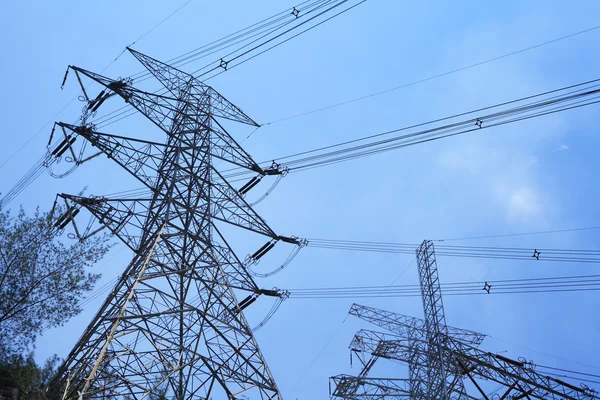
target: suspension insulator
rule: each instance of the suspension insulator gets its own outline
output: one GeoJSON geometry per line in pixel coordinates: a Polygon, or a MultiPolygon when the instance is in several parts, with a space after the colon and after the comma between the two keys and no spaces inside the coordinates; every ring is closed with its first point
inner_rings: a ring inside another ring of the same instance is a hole
{"type": "Polygon", "coordinates": [[[56,157],[61,157],[71,146],[76,140],[78,138],[75,136],[71,138],[67,143],[56,155],[56,157]]]}
{"type": "Polygon", "coordinates": [[[63,89],[66,83],[66,82],[70,68],[68,67],[65,72],[65,73],[61,86],[61,90],[63,89]]]}
{"type": "Polygon", "coordinates": [[[50,137],[47,145],[48,147],[50,146],[55,132],[56,126],[56,125],[55,123],[52,129],[50,137]]]}
{"type": "Polygon", "coordinates": [[[276,241],[272,241],[270,242],[269,242],[264,245],[251,256],[251,258],[255,260],[259,260],[261,258],[269,251],[275,246],[276,241]]]}
{"type": "Polygon", "coordinates": [[[54,156],[55,155],[60,151],[61,151],[63,146],[64,146],[68,143],[72,136],[70,135],[69,135],[55,148],[51,154],[54,156]]]}
{"type": "Polygon", "coordinates": [[[100,101],[100,100],[104,94],[106,89],[104,89],[97,95],[95,99],[89,102],[88,105],[87,109],[90,110],[96,103],[100,101]]]}
{"type": "Polygon", "coordinates": [[[106,96],[102,98],[97,102],[96,102],[92,109],[89,111],[94,112],[98,110],[98,109],[109,96],[106,96]]]}
{"type": "Polygon", "coordinates": [[[249,306],[258,299],[258,295],[254,294],[248,296],[239,303],[237,307],[235,307],[232,311],[237,314],[249,306]]]}
{"type": "Polygon", "coordinates": [[[246,194],[248,192],[253,188],[261,181],[262,177],[263,176],[257,176],[255,177],[254,177],[239,189],[238,192],[242,195],[246,194]]]}
{"type": "Polygon", "coordinates": [[[64,229],[68,223],[72,221],[74,217],[78,214],[80,210],[78,209],[73,210],[71,209],[72,210],[67,210],[67,212],[57,219],[58,220],[54,223],[54,227],[58,228],[60,231],[60,229],[64,229]]]}
{"type": "Polygon", "coordinates": [[[267,242],[253,254],[249,257],[254,259],[257,255],[267,248],[271,242],[267,242]]]}

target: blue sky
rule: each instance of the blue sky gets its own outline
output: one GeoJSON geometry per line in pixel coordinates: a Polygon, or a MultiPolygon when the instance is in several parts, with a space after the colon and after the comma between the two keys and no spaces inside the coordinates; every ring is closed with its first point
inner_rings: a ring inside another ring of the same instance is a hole
{"type": "MultiPolygon", "coordinates": [[[[287,176],[273,193],[256,208],[278,233],[303,237],[418,243],[422,240],[594,226],[599,222],[596,149],[599,143],[595,121],[599,106],[590,107],[287,176]]],[[[598,25],[600,3],[594,1],[414,2],[369,0],[352,11],[209,82],[261,124],[428,77],[598,25]]],[[[77,94],[73,79],[63,92],[59,88],[66,66],[72,64],[100,73],[127,46],[182,4],[153,1],[59,2],[25,1],[6,4],[0,19],[3,87],[0,110],[3,125],[0,164],[5,160],[77,94]]],[[[600,29],[492,63],[334,109],[265,126],[243,145],[258,161],[416,123],[599,77],[600,59],[597,49],[600,29]]],[[[481,347],[533,360],[537,363],[600,374],[598,293],[587,293],[445,298],[447,322],[491,335],[481,347]]],[[[353,300],[288,300],[256,337],[284,396],[289,399],[326,399],[328,376],[359,371],[349,367],[347,347],[356,329],[372,327],[351,317],[345,319],[353,300]]],[[[195,0],[139,41],[133,47],[159,59],[169,59],[296,4],[288,1],[217,2],[195,0]]],[[[282,273],[260,282],[263,287],[298,288],[389,284],[410,264],[411,256],[344,252],[307,248],[282,273]]],[[[109,193],[139,186],[104,159],[88,163],[63,180],[43,175],[11,205],[23,204],[27,210],[50,208],[57,192],[75,193],[89,185],[88,193],[109,193]]],[[[438,258],[441,282],[477,279],[499,279],[596,273],[593,265],[438,258]]],[[[37,343],[37,356],[40,361],[55,353],[65,357],[103,300],[98,298],[64,327],[48,331],[37,343]]],[[[469,245],[576,248],[597,249],[598,231],[464,242],[469,245]]],[[[49,126],[0,170],[0,190],[5,193],[45,151],[49,126]]],[[[376,299],[367,304],[419,317],[423,314],[420,299],[376,299]]],[[[104,283],[119,274],[131,257],[119,246],[100,265],[104,283]]],[[[126,76],[142,68],[126,53],[104,72],[110,77],[126,76]]],[[[259,322],[270,305],[266,299],[248,312],[249,320],[259,322]]],[[[75,101],[57,119],[69,122],[77,118],[81,105],[75,101]]],[[[418,283],[414,264],[396,283],[418,283]]],[[[119,125],[120,133],[141,135],[134,121],[119,125]]],[[[249,134],[247,127],[230,133],[241,140],[249,134]]],[[[275,265],[284,254],[274,254],[268,261],[275,265]]],[[[384,372],[394,373],[394,363],[384,372]]]]}

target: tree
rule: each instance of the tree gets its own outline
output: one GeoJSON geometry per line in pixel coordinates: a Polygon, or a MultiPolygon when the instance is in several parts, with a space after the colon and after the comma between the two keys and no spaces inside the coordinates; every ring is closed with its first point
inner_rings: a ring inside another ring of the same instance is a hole
{"type": "Polygon", "coordinates": [[[57,368],[60,362],[59,356],[55,355],[46,360],[43,367],[37,365],[32,354],[34,353],[30,353],[26,356],[20,354],[6,358],[0,361],[0,373],[10,379],[18,388],[20,392],[25,393],[42,390],[48,385],[57,372],[57,368]]]}
{"type": "Polygon", "coordinates": [[[92,289],[100,275],[87,272],[88,268],[102,258],[111,247],[108,235],[98,235],[84,241],[79,241],[66,245],[57,238],[56,218],[61,212],[55,212],[53,216],[36,210],[33,216],[27,216],[22,208],[16,216],[11,216],[9,211],[0,213],[0,359],[8,359],[26,352],[34,343],[36,338],[44,329],[62,325],[70,318],[81,311],[79,303],[84,294],[92,289]]]}

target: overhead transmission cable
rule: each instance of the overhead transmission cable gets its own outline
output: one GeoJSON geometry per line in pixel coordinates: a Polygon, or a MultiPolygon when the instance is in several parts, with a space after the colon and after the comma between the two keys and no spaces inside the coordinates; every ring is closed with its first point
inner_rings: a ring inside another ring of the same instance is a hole
{"type": "MultiPolygon", "coordinates": [[[[531,50],[597,30],[600,26],[596,26],[521,49],[449,71],[430,77],[362,96],[338,103],[271,121],[262,125],[269,125],[334,108],[366,99],[435,79],[469,69],[531,50]]],[[[290,10],[286,10],[263,20],[248,27],[235,32],[223,38],[185,53],[168,61],[168,62],[181,67],[189,63],[217,52],[219,43],[225,44],[229,43],[229,47],[234,45],[243,37],[242,33],[252,33],[267,25],[279,22],[290,10]]],[[[76,98],[76,96],[51,119],[47,122],[19,148],[0,165],[0,169],[11,160],[28,144],[63,112],[76,98]]],[[[152,28],[133,42],[131,46],[144,37],[189,3],[189,0],[152,28]]],[[[150,73],[143,71],[132,75],[132,78],[146,77],[150,73]]],[[[101,73],[116,61],[125,51],[124,49],[101,73]]],[[[306,1],[295,7],[299,8],[310,1],[306,1]]]]}
{"type": "MultiPolygon", "coordinates": [[[[541,248],[507,247],[477,246],[457,246],[438,244],[436,248],[436,255],[441,256],[514,260],[550,261],[555,262],[588,263],[596,264],[600,263],[600,250],[541,248]]],[[[357,241],[322,239],[308,239],[308,247],[327,249],[343,250],[363,252],[370,252],[414,255],[418,244],[412,244],[385,242],[357,241]]]]}
{"type": "Polygon", "coordinates": [[[574,228],[564,229],[560,229],[550,230],[531,232],[524,232],[503,234],[487,235],[464,237],[447,238],[441,239],[436,239],[437,242],[453,241],[474,240],[496,238],[514,237],[521,236],[526,236],[548,234],[558,233],[575,232],[592,230],[596,230],[600,229],[600,226],[593,226],[591,227],[574,228]]]}
{"type": "MultiPolygon", "coordinates": [[[[294,8],[299,13],[297,17],[292,14],[284,12],[272,17],[270,22],[261,25],[260,29],[256,28],[244,32],[238,36],[243,35],[233,44],[240,44],[238,48],[226,54],[217,56],[217,60],[208,63],[191,73],[205,82],[268,51],[352,9],[366,0],[361,0],[322,20],[314,23],[307,28],[292,35],[285,36],[301,27],[312,22],[351,0],[317,0],[294,8]],[[265,49],[259,50],[269,44],[273,44],[265,49]]],[[[101,129],[133,115],[137,112],[128,104],[104,115],[93,122],[101,129]]],[[[187,57],[185,64],[231,47],[230,38],[204,49],[205,54],[201,51],[198,56],[190,61],[187,57]]],[[[131,77],[137,83],[144,81],[152,77],[149,72],[145,72],[140,75],[131,77]]],[[[175,66],[181,66],[181,61],[170,61],[175,66]]],[[[164,88],[156,92],[160,95],[168,92],[164,88]]]]}
{"type": "Polygon", "coordinates": [[[587,33],[600,29],[600,24],[593,27],[560,37],[507,53],[478,62],[461,67],[428,77],[372,93],[337,103],[311,110],[270,121],[263,125],[269,125],[309,115],[371,98],[402,89],[422,83],[433,80],[463,71],[506,58],[567,39],[587,33]]]}
{"type": "MultiPolygon", "coordinates": [[[[275,158],[276,162],[288,167],[290,172],[296,172],[369,156],[397,149],[482,130],[599,103],[600,99],[600,79],[573,85],[466,112],[413,125],[382,132],[350,140],[275,158]],[[468,118],[455,122],[451,121],[461,117],[468,118]],[[434,125],[433,127],[422,129],[428,125],[434,125]],[[495,111],[487,114],[482,111],[495,111]]],[[[237,167],[224,171],[223,177],[245,179],[252,173],[237,167]]],[[[260,162],[266,167],[272,160],[260,162]]]]}
{"type": "MultiPolygon", "coordinates": [[[[441,284],[441,291],[444,296],[457,296],[480,295],[554,293],[563,292],[587,292],[600,290],[600,275],[587,275],[499,280],[477,281],[464,281],[441,284]]],[[[298,299],[331,299],[383,297],[389,298],[418,297],[422,296],[420,284],[406,284],[404,285],[333,287],[288,289],[291,298],[298,299]]]]}
{"type": "MultiPolygon", "coordinates": [[[[289,172],[297,172],[361,158],[420,144],[526,120],[595,104],[600,103],[600,79],[597,79],[525,97],[425,122],[365,136],[280,157],[274,158],[276,162],[287,167],[289,172]],[[467,118],[456,121],[463,116],[467,118]],[[484,114],[484,110],[492,113],[484,114]]],[[[237,167],[223,171],[223,177],[232,183],[245,181],[253,176],[253,172],[237,167]]],[[[259,163],[265,168],[269,167],[274,160],[270,159],[259,163]]]]}

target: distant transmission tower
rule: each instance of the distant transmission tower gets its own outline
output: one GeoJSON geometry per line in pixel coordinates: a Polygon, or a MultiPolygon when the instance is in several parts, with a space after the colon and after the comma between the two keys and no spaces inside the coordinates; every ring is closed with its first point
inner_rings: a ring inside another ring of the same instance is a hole
{"type": "Polygon", "coordinates": [[[283,173],[277,165],[267,169],[261,168],[226,131],[219,121],[224,119],[254,126],[258,124],[212,88],[190,75],[138,52],[129,50],[166,89],[161,95],[134,88],[130,80],[114,80],[77,67],[69,67],[76,75],[88,104],[79,125],[57,123],[63,141],[55,151],[58,156],[70,149],[77,138],[82,138],[145,185],[150,195],[137,198],[84,197],[64,194],[58,195],[66,205],[66,212],[57,223],[58,228],[66,227],[82,209],[86,209],[100,222],[99,229],[73,227],[81,239],[107,228],[136,254],[116,285],[65,361],[49,390],[50,398],[104,398],[141,399],[149,396],[181,399],[282,399],[280,393],[242,311],[261,295],[281,297],[285,292],[260,289],[248,272],[247,264],[259,259],[279,241],[302,245],[297,239],[277,235],[242,197],[264,175],[277,175],[283,173]],[[86,120],[107,98],[117,95],[166,133],[165,143],[99,132],[86,120]],[[223,222],[268,237],[268,242],[243,263],[231,249],[222,231],[223,222]],[[255,172],[256,176],[239,190],[234,189],[214,166],[214,158],[255,172]],[[104,87],[96,98],[89,98],[81,81],[86,77],[104,87]],[[248,295],[239,302],[235,295],[244,292],[248,295]]]}
{"type": "Polygon", "coordinates": [[[416,251],[425,317],[423,320],[355,304],[351,308],[350,313],[385,329],[392,333],[385,333],[362,330],[355,335],[350,346],[352,353],[358,355],[363,365],[362,371],[358,376],[340,375],[329,378],[334,387],[330,397],[334,399],[365,400],[370,399],[533,399],[599,399],[597,392],[583,385],[577,386],[538,372],[533,364],[484,351],[477,348],[486,335],[452,327],[446,325],[433,243],[425,240],[416,251]],[[408,379],[368,377],[369,372],[379,358],[400,361],[408,365],[409,373],[408,379]],[[485,381],[495,383],[497,387],[492,393],[485,389],[485,381]]]}

